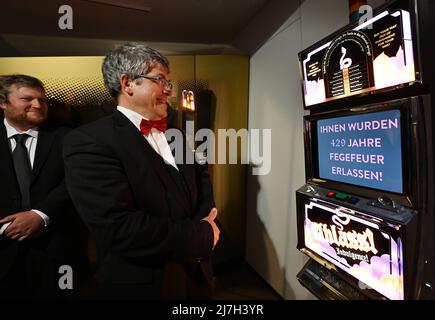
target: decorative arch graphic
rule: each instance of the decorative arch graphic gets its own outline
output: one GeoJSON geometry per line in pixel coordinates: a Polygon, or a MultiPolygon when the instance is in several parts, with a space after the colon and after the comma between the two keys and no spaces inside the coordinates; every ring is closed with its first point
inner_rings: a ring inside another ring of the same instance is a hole
{"type": "Polygon", "coordinates": [[[374,86],[373,65],[373,52],[370,40],[364,33],[352,30],[344,33],[334,39],[326,51],[322,63],[322,67],[323,77],[328,80],[325,83],[326,98],[330,98],[342,95],[350,95],[360,91],[374,86]]]}

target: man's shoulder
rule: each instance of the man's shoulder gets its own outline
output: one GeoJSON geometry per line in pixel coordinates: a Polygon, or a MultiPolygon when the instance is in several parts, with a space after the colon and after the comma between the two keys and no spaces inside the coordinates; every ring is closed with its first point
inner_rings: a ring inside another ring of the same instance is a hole
{"type": "Polygon", "coordinates": [[[104,129],[108,129],[109,127],[113,127],[114,119],[113,120],[113,115],[109,115],[85,124],[83,124],[76,128],[71,131],[73,132],[78,131],[89,132],[87,133],[98,132],[104,129]]]}
{"type": "Polygon", "coordinates": [[[50,122],[45,122],[47,123],[42,124],[38,129],[40,133],[42,133],[56,136],[61,137],[65,136],[71,129],[71,128],[63,126],[60,126],[50,122]]]}
{"type": "Polygon", "coordinates": [[[91,137],[97,140],[107,140],[107,137],[113,135],[113,131],[114,123],[113,115],[109,115],[101,118],[92,122],[82,125],[69,131],[66,135],[65,139],[67,140],[75,137],[82,136],[80,137],[86,136],[91,137]]]}

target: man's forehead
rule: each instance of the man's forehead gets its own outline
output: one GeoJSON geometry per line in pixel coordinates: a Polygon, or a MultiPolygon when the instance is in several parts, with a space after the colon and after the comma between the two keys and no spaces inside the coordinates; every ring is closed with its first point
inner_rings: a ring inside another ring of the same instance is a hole
{"type": "Polygon", "coordinates": [[[162,72],[169,74],[169,70],[159,62],[154,62],[156,63],[151,64],[149,70],[149,72],[154,71],[158,71],[162,72]]]}
{"type": "Polygon", "coordinates": [[[16,91],[17,93],[24,94],[40,94],[45,95],[45,91],[42,88],[38,87],[30,87],[25,85],[19,84],[14,84],[10,86],[10,88],[9,92],[11,92],[16,91]]]}

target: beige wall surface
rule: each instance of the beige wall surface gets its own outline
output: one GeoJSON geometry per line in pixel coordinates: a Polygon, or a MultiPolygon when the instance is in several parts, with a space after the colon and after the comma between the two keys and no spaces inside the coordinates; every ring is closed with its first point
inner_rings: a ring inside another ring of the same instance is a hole
{"type": "Polygon", "coordinates": [[[268,128],[272,129],[271,162],[271,172],[263,176],[248,176],[247,247],[246,256],[249,264],[285,299],[306,299],[311,295],[296,281],[296,275],[303,265],[305,258],[296,248],[296,210],[294,191],[304,183],[304,159],[302,119],[304,115],[300,90],[297,55],[301,47],[301,35],[299,11],[288,20],[285,29],[281,30],[251,57],[249,115],[249,128],[268,128]]]}

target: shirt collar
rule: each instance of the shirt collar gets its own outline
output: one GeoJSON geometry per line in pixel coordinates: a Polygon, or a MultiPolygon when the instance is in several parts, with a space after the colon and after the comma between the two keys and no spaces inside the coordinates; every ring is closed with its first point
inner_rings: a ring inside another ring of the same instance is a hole
{"type": "Polygon", "coordinates": [[[28,129],[27,131],[23,132],[21,132],[17,130],[12,126],[9,124],[6,118],[4,118],[4,123],[7,133],[7,135],[8,139],[17,134],[23,134],[25,133],[29,135],[34,138],[37,138],[38,136],[38,129],[37,127],[28,129]]]}
{"type": "Polygon", "coordinates": [[[127,108],[118,105],[117,108],[118,111],[122,113],[136,126],[139,131],[140,129],[140,124],[142,120],[142,119],[149,120],[138,113],[127,108]]]}

